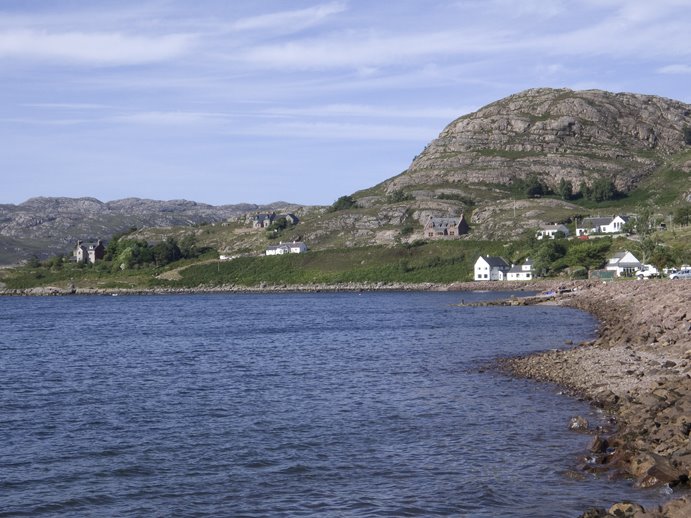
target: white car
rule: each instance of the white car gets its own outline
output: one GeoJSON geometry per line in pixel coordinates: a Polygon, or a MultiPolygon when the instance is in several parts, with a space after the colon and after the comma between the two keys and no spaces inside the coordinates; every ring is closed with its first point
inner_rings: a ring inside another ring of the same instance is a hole
{"type": "Polygon", "coordinates": [[[645,264],[635,271],[636,276],[639,280],[643,279],[647,279],[659,277],[659,273],[658,269],[654,266],[649,264],[645,264]]]}
{"type": "Polygon", "coordinates": [[[672,280],[681,279],[691,279],[691,269],[682,269],[678,271],[669,275],[669,279],[674,279],[672,280]]]}

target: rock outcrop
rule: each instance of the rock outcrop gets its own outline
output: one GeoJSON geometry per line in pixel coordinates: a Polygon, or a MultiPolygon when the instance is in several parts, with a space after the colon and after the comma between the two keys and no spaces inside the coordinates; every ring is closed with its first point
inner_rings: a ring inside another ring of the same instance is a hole
{"type": "Polygon", "coordinates": [[[589,184],[600,176],[613,179],[618,190],[629,191],[661,164],[665,158],[688,148],[684,135],[684,127],[691,126],[691,105],[655,96],[624,93],[611,93],[597,90],[581,91],[542,88],[524,91],[493,103],[475,112],[455,120],[415,158],[406,172],[386,182],[387,193],[421,185],[472,184],[507,184],[536,174],[550,187],[556,187],[561,179],[571,181],[576,189],[582,180],[589,184]]]}

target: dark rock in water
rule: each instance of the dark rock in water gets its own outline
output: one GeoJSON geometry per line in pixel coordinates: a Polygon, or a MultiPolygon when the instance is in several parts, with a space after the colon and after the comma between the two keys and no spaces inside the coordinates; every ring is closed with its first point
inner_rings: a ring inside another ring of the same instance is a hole
{"type": "Polygon", "coordinates": [[[587,510],[578,518],[603,518],[607,517],[607,510],[600,508],[591,508],[587,510]]]}
{"type": "Polygon", "coordinates": [[[608,443],[607,439],[598,435],[593,438],[590,444],[588,450],[594,453],[605,453],[608,447],[608,443]]]}
{"type": "Polygon", "coordinates": [[[575,416],[570,419],[569,426],[569,430],[580,431],[587,431],[589,427],[589,423],[587,419],[581,416],[575,416]]]}

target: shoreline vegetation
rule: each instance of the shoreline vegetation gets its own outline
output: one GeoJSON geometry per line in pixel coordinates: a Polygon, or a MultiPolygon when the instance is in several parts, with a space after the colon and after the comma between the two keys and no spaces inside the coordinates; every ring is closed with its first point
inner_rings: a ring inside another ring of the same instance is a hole
{"type": "Polygon", "coordinates": [[[589,509],[581,516],[589,518],[617,516],[673,518],[691,516],[691,495],[688,490],[691,473],[691,330],[690,284],[683,281],[654,280],[625,282],[565,281],[552,280],[527,282],[463,282],[447,284],[363,283],[292,285],[260,285],[253,287],[226,285],[218,287],[130,289],[58,288],[0,289],[0,296],[104,295],[337,292],[391,291],[525,291],[527,295],[482,304],[520,305],[539,304],[562,305],[590,312],[600,321],[597,339],[574,345],[554,345],[560,348],[523,357],[498,359],[497,366],[503,372],[544,382],[556,383],[572,395],[583,398],[612,415],[612,430],[593,429],[581,418],[573,420],[570,427],[592,435],[589,451],[582,464],[583,471],[610,477],[632,477],[640,488],[660,487],[671,499],[654,509],[645,509],[637,504],[626,502],[615,503],[608,509],[589,509]]]}

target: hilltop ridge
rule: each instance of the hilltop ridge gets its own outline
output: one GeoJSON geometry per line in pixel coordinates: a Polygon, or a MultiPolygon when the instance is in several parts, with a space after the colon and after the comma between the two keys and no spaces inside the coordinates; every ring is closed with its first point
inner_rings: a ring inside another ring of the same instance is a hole
{"type": "Polygon", "coordinates": [[[566,89],[535,88],[518,93],[492,103],[477,111],[454,120],[414,160],[402,175],[385,182],[387,192],[423,185],[443,183],[475,183],[506,184],[535,174],[552,187],[556,187],[561,179],[570,181],[576,186],[582,181],[590,183],[599,176],[611,177],[618,189],[627,192],[634,189],[670,156],[691,149],[684,129],[691,126],[691,105],[656,96],[625,93],[614,93],[598,90],[575,91],[566,89]]]}

